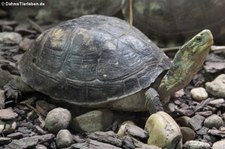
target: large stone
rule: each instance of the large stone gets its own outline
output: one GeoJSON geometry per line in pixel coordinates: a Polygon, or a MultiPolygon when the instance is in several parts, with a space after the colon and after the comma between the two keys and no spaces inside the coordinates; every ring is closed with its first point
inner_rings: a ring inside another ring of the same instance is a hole
{"type": "Polygon", "coordinates": [[[225,147],[225,139],[218,141],[213,144],[212,149],[224,149],[225,147]]]}
{"type": "Polygon", "coordinates": [[[225,97],[225,74],[222,74],[220,75],[211,82],[207,82],[206,84],[206,88],[207,92],[208,92],[213,95],[217,97],[225,97]]]}
{"type": "Polygon", "coordinates": [[[164,149],[166,148],[170,149],[174,148],[179,149],[181,148],[182,137],[180,129],[176,122],[175,122],[171,116],[164,112],[161,111],[151,115],[148,119],[145,125],[145,130],[149,133],[148,144],[153,145],[155,145],[164,149]]]}
{"type": "Polygon", "coordinates": [[[60,108],[56,108],[52,110],[47,114],[45,121],[45,127],[51,132],[56,133],[60,130],[62,129],[66,129],[69,125],[71,120],[71,115],[70,111],[66,110],[68,109],[60,108]]]}
{"type": "Polygon", "coordinates": [[[111,125],[113,121],[113,114],[110,110],[106,110],[107,109],[103,110],[97,110],[91,111],[87,113],[81,115],[74,118],[72,122],[72,126],[75,131],[80,131],[89,132],[100,131],[105,129],[111,125]]]}

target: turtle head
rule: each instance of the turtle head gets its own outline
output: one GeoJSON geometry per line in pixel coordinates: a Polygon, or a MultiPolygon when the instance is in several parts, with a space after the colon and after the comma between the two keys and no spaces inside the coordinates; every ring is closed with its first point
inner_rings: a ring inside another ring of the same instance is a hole
{"type": "Polygon", "coordinates": [[[205,29],[196,35],[190,40],[185,44],[182,47],[178,53],[180,53],[180,56],[185,56],[185,57],[193,59],[194,58],[205,58],[204,54],[205,55],[207,55],[211,46],[213,45],[213,37],[211,31],[207,29],[205,29]]]}
{"type": "Polygon", "coordinates": [[[202,31],[196,35],[190,40],[183,45],[179,50],[175,56],[173,61],[171,67],[167,73],[163,78],[159,86],[158,91],[160,95],[161,99],[164,104],[169,102],[170,95],[171,95],[175,92],[183,88],[187,85],[189,84],[195,74],[199,71],[203,64],[209,52],[210,48],[213,44],[213,37],[210,31],[206,29],[202,31]]]}

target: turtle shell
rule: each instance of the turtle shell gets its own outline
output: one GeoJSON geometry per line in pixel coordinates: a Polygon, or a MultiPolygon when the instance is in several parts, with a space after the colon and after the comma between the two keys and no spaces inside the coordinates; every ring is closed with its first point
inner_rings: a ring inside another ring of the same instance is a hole
{"type": "Polygon", "coordinates": [[[131,30],[128,23],[117,18],[95,15],[90,15],[78,18],[62,23],[57,26],[43,32],[35,41],[31,49],[26,52],[19,63],[19,67],[22,79],[29,85],[36,90],[48,95],[53,98],[79,105],[83,105],[92,103],[102,103],[123,98],[136,93],[150,86],[162,72],[170,67],[170,60],[157,46],[142,33],[134,27],[131,30]]]}

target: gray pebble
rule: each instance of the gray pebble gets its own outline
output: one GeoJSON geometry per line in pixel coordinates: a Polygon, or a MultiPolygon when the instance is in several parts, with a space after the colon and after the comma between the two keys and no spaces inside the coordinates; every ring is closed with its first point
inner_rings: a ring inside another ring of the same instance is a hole
{"type": "Polygon", "coordinates": [[[204,117],[199,115],[197,115],[193,116],[189,121],[189,125],[190,123],[191,129],[192,127],[195,131],[200,129],[202,126],[202,124],[205,118],[204,117]]]}
{"type": "Polygon", "coordinates": [[[214,114],[210,116],[205,119],[204,124],[205,127],[210,128],[216,127],[217,128],[221,127],[223,125],[223,121],[222,118],[215,114],[214,114]]]}
{"type": "Polygon", "coordinates": [[[211,149],[210,144],[206,143],[207,142],[193,141],[188,141],[184,144],[183,148],[186,149],[211,149]]]}
{"type": "Polygon", "coordinates": [[[13,32],[4,32],[0,33],[0,44],[18,44],[22,41],[22,37],[19,33],[13,32]]]}
{"type": "Polygon", "coordinates": [[[64,130],[60,130],[57,135],[56,137],[56,141],[57,147],[62,148],[68,147],[72,144],[73,140],[73,136],[72,135],[67,129],[62,129],[64,130]]]}
{"type": "Polygon", "coordinates": [[[71,115],[70,111],[66,110],[68,109],[60,108],[56,108],[52,110],[47,114],[45,121],[45,128],[46,128],[51,132],[57,133],[58,131],[62,129],[66,129],[70,123],[71,119],[71,115]]]}

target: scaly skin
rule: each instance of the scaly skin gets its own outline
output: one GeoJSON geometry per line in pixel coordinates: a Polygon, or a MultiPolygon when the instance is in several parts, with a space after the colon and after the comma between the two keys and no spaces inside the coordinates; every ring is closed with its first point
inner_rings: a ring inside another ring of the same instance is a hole
{"type": "Polygon", "coordinates": [[[203,31],[199,33],[195,36],[192,39],[182,46],[180,50],[176,54],[171,67],[160,83],[158,90],[162,103],[164,104],[168,103],[171,95],[175,92],[181,89],[187,85],[191,81],[193,77],[199,70],[202,66],[210,50],[210,48],[213,44],[213,37],[210,31],[208,30],[203,30],[203,31]]]}

